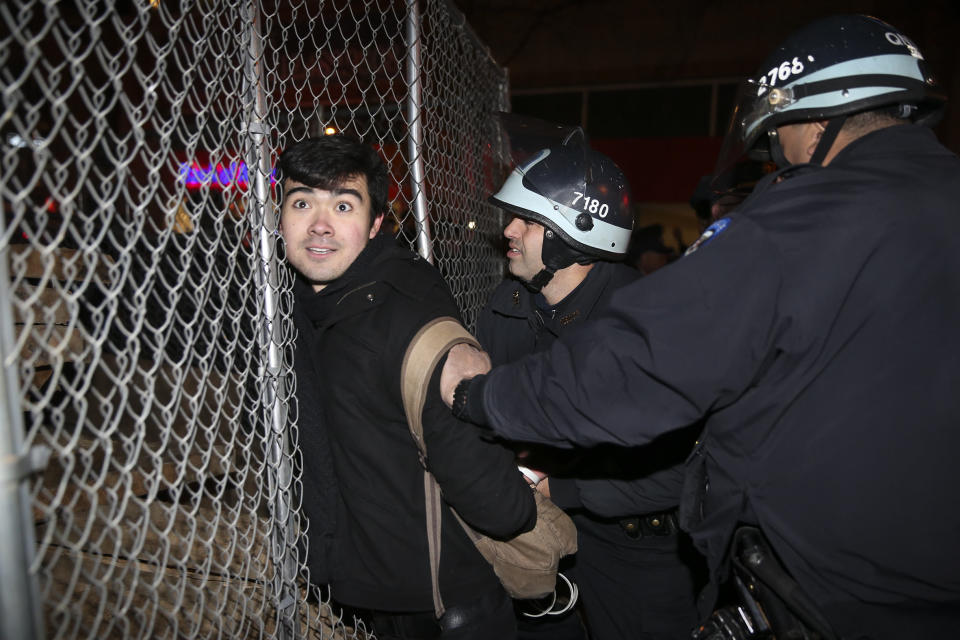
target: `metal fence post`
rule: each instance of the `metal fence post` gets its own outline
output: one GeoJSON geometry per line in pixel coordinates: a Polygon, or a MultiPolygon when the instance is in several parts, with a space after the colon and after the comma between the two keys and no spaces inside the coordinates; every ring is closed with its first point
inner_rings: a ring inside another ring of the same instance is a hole
{"type": "MultiPolygon", "coordinates": [[[[0,638],[39,640],[44,637],[42,607],[36,582],[30,571],[35,551],[34,526],[31,516],[31,499],[23,480],[36,466],[30,452],[23,452],[23,424],[19,399],[14,346],[13,316],[10,304],[9,277],[6,249],[0,253],[0,354],[0,441],[0,638]]],[[[4,232],[5,223],[0,217],[0,237],[4,232]]]]}
{"type": "Polygon", "coordinates": [[[293,472],[288,422],[286,383],[281,346],[283,342],[278,296],[280,288],[279,266],[277,256],[277,215],[270,196],[271,159],[265,73],[263,63],[261,18],[255,2],[249,2],[248,7],[249,45],[244,77],[245,117],[247,128],[247,147],[246,152],[250,189],[247,205],[251,222],[256,232],[261,264],[256,274],[257,285],[263,296],[261,343],[267,357],[261,378],[263,385],[262,398],[266,422],[267,481],[272,513],[271,558],[275,567],[273,580],[277,604],[277,638],[287,639],[299,636],[297,626],[296,557],[291,552],[296,543],[295,516],[292,509],[293,472]]]}
{"type": "Polygon", "coordinates": [[[424,191],[424,155],[422,109],[422,85],[421,81],[422,69],[422,32],[418,0],[407,0],[406,32],[407,38],[407,80],[409,87],[407,106],[407,119],[409,123],[408,150],[411,161],[410,172],[410,180],[414,213],[418,228],[417,241],[418,253],[433,265],[433,255],[432,236],[427,206],[427,197],[424,191]]]}

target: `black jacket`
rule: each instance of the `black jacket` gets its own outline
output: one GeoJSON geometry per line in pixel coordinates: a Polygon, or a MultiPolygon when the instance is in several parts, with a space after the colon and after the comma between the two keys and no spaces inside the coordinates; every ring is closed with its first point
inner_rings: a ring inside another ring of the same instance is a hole
{"type": "MultiPolygon", "coordinates": [[[[567,460],[552,454],[548,463],[560,464],[560,470],[551,469],[550,490],[552,500],[560,507],[570,510],[584,510],[601,518],[617,519],[636,515],[670,510],[677,506],[683,479],[682,462],[694,442],[689,438],[678,438],[662,446],[627,449],[616,447],[598,447],[588,451],[581,450],[573,460],[567,460]]],[[[533,294],[518,280],[509,277],[500,284],[478,317],[477,338],[489,354],[494,366],[511,362],[531,353],[545,350],[561,335],[578,330],[592,317],[602,313],[614,291],[641,276],[636,270],[619,263],[597,262],[588,273],[586,278],[558,304],[549,306],[542,294],[533,294]]],[[[577,520],[578,527],[591,526],[591,521],[577,520]]]]}
{"type": "MultiPolygon", "coordinates": [[[[334,599],[356,607],[390,611],[432,611],[422,466],[404,416],[400,387],[401,362],[408,343],[420,326],[440,315],[459,317],[457,306],[437,270],[384,235],[372,240],[345,274],[318,294],[302,281],[296,282],[294,316],[298,334],[295,361],[298,384],[300,446],[303,457],[303,507],[310,519],[310,566],[314,582],[330,582],[334,599]]],[[[439,398],[439,366],[424,408],[424,434],[431,470],[439,482],[445,499],[470,524],[491,536],[504,538],[532,528],[536,512],[533,498],[508,451],[481,439],[479,431],[468,425],[459,426],[439,398]]],[[[450,513],[443,510],[440,588],[446,605],[464,603],[497,588],[498,579],[450,513]]]]}
{"type": "Polygon", "coordinates": [[[781,183],[766,182],[732,215],[714,225],[685,258],[615,293],[609,314],[590,329],[556,342],[548,353],[500,368],[470,387],[471,401],[479,393],[488,422],[504,437],[562,444],[610,442],[636,445],[706,417],[706,433],[688,468],[691,492],[682,499],[689,529],[716,572],[738,520],[758,522],[789,570],[841,633],[879,638],[944,637],[955,634],[960,618],[960,511],[955,507],[960,475],[960,277],[960,161],[922,127],[896,126],[868,134],[844,148],[827,167],[787,170],[781,183]]]}

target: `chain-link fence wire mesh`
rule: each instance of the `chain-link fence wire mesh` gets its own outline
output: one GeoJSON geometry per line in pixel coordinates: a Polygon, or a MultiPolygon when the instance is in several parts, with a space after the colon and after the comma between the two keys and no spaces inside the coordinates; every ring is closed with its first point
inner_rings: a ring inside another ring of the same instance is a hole
{"type": "Polygon", "coordinates": [[[16,576],[17,558],[4,557],[3,591],[37,585],[36,611],[48,638],[368,637],[362,623],[341,615],[324,588],[310,584],[305,564],[309,524],[298,509],[299,468],[288,311],[291,275],[278,263],[269,171],[280,148],[331,127],[377,145],[392,170],[393,231],[404,243],[431,249],[435,265],[446,275],[470,325],[502,273],[499,213],[484,200],[504,175],[506,158],[492,113],[505,107],[506,78],[446,0],[296,2],[13,0],[0,4],[0,145],[0,258],[0,321],[6,406],[0,430],[16,457],[3,461],[3,482],[23,480],[24,517],[3,501],[0,519],[21,527],[28,549],[23,583],[16,576]]]}

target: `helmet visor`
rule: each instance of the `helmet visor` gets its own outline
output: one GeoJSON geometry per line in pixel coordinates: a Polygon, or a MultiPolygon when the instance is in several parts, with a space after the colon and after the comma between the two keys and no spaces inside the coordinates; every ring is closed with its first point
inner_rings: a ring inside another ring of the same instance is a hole
{"type": "MultiPolygon", "coordinates": [[[[498,119],[507,142],[514,169],[507,182],[515,181],[525,183],[524,188],[555,202],[566,202],[573,196],[569,192],[575,184],[581,184],[592,181],[592,166],[589,155],[590,149],[585,132],[578,126],[563,125],[531,117],[504,112],[499,112],[498,119]],[[558,173],[556,168],[544,171],[541,162],[550,154],[549,149],[556,152],[562,149],[564,159],[557,164],[564,170],[558,173]]],[[[522,217],[524,208],[514,207],[511,212],[522,217]]],[[[527,215],[531,219],[544,217],[540,215],[527,215]]],[[[497,202],[496,195],[492,199],[497,202]]]]}
{"type": "Polygon", "coordinates": [[[497,116],[509,153],[512,166],[521,166],[542,149],[560,146],[582,146],[585,154],[587,146],[586,135],[579,126],[564,125],[532,117],[505,112],[498,112],[497,116]]]}
{"type": "Polygon", "coordinates": [[[772,87],[759,83],[750,78],[739,85],[735,105],[714,170],[714,185],[721,184],[724,178],[734,171],[738,164],[749,159],[763,161],[768,160],[768,143],[762,123],[794,104],[796,100],[793,87],[772,87]]]}

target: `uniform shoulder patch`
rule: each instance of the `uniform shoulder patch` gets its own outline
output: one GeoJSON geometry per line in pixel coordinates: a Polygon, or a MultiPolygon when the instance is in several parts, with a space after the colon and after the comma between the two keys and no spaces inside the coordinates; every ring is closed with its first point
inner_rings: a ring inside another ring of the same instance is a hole
{"type": "Polygon", "coordinates": [[[728,228],[731,222],[730,217],[725,217],[714,221],[692,245],[685,251],[684,256],[689,255],[710,242],[728,228]]]}

